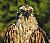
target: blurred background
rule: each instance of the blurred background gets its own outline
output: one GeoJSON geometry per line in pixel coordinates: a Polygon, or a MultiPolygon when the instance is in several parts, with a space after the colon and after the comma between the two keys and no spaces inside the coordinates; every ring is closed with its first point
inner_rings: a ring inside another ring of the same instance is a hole
{"type": "Polygon", "coordinates": [[[50,0],[0,0],[0,43],[5,43],[3,42],[4,38],[5,32],[8,26],[11,24],[15,23],[16,21],[17,15],[16,17],[18,9],[23,5],[26,3],[27,4],[33,7],[34,8],[34,12],[35,12],[37,16],[37,20],[39,24],[40,27],[46,32],[49,39],[50,39],[50,0]]]}

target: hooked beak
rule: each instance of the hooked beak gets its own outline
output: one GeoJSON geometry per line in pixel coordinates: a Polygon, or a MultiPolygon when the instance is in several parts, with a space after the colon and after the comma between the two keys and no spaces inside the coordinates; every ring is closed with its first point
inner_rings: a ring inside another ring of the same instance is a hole
{"type": "Polygon", "coordinates": [[[30,15],[30,13],[29,12],[25,12],[23,15],[26,19],[27,17],[27,21],[30,15]]]}

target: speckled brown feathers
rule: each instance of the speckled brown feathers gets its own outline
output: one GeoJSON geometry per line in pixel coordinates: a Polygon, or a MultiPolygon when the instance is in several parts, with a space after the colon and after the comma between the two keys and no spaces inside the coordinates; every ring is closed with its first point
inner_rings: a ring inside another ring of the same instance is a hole
{"type": "Polygon", "coordinates": [[[21,14],[19,15],[17,20],[15,24],[13,24],[9,27],[8,28],[5,34],[5,36],[4,43],[48,43],[48,39],[45,32],[38,26],[38,23],[35,16],[34,17],[34,12],[32,11],[34,11],[32,7],[27,5],[25,6],[20,7],[19,12],[17,12],[21,14]],[[21,12],[21,10],[22,10],[22,11],[21,12]]]}

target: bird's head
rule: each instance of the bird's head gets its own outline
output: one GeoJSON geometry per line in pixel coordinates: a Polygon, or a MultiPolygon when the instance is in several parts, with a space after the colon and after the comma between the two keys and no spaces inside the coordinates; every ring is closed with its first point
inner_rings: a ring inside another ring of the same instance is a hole
{"type": "Polygon", "coordinates": [[[19,13],[23,15],[21,16],[27,17],[27,20],[29,16],[33,16],[34,12],[33,13],[34,9],[30,6],[26,5],[23,6],[19,8],[19,13]]]}

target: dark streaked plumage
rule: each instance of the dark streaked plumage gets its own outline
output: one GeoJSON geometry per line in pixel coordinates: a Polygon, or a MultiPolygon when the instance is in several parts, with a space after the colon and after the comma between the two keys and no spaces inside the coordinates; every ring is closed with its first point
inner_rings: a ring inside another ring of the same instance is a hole
{"type": "Polygon", "coordinates": [[[20,7],[17,17],[18,17],[16,23],[17,24],[12,24],[7,30],[5,34],[5,37],[4,42],[7,43],[49,43],[48,40],[48,39],[45,32],[38,26],[38,23],[35,16],[33,11],[35,10],[30,6],[26,5],[21,7],[20,7]]]}

